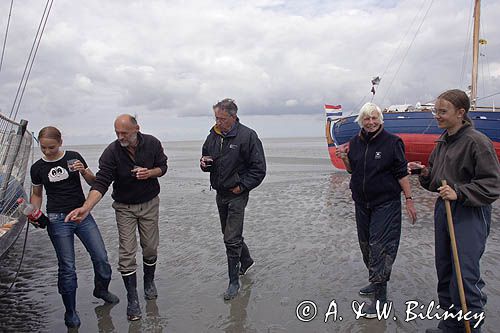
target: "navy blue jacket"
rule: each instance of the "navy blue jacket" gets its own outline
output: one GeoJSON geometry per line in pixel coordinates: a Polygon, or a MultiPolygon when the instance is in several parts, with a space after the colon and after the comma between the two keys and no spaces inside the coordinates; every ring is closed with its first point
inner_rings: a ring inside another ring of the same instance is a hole
{"type": "Polygon", "coordinates": [[[158,167],[162,170],[162,176],[167,172],[167,159],[160,141],[153,136],[138,132],[138,138],[139,142],[136,151],[134,160],[128,153],[127,149],[121,146],[118,140],[109,144],[99,159],[99,170],[96,175],[96,179],[90,190],[96,190],[104,195],[112,182],[113,186],[112,198],[119,203],[128,204],[135,204],[144,203],[153,199],[159,194],[160,190],[159,182],[157,178],[151,178],[144,180],[139,180],[132,175],[131,171],[135,165],[151,169],[158,167]]]}
{"type": "Polygon", "coordinates": [[[366,205],[368,207],[372,207],[391,200],[400,200],[400,194],[402,190],[398,180],[408,175],[403,141],[399,137],[388,132],[382,129],[367,141],[360,132],[350,140],[348,156],[352,172],[350,183],[350,188],[352,192],[352,197],[355,202],[366,205]]]}
{"type": "Polygon", "coordinates": [[[244,190],[251,190],[259,185],[263,180],[266,174],[266,163],[262,144],[255,131],[245,126],[237,121],[234,127],[225,135],[212,128],[202,148],[202,156],[212,156],[214,161],[212,167],[201,169],[206,172],[210,172],[210,180],[212,188],[222,193],[227,192],[231,189],[239,185],[244,190]]]}

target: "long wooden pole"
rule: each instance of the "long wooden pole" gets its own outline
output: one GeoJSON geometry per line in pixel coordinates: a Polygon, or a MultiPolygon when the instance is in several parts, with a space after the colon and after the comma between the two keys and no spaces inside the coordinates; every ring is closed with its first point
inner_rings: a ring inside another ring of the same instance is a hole
{"type": "MultiPolygon", "coordinates": [[[[451,243],[457,282],[462,310],[464,316],[468,312],[467,307],[463,284],[462,276],[459,261],[458,252],[455,235],[452,215],[451,210],[451,206],[449,200],[444,200],[447,218],[448,228],[449,230],[451,243]]],[[[470,324],[468,320],[464,320],[465,328],[467,333],[471,333],[470,324]]],[[[446,186],[447,184],[446,180],[442,180],[442,186],[446,186]]]]}

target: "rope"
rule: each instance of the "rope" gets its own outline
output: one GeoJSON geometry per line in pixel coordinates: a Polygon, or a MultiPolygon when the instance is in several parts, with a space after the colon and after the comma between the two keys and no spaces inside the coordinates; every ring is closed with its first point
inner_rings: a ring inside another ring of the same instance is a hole
{"type": "Polygon", "coordinates": [[[410,44],[407,49],[399,66],[393,78],[390,83],[388,88],[381,102],[383,103],[387,96],[403,64],[419,32],[433,4],[434,0],[431,0],[429,6],[416,31],[410,44]]]}
{"type": "MultiPolygon", "coordinates": [[[[485,49],[487,47],[487,43],[486,45],[479,44],[479,53],[481,62],[481,81],[483,88],[483,94],[485,95],[488,93],[486,89],[486,83],[490,83],[489,87],[493,86],[491,84],[491,78],[492,78],[490,70],[490,66],[487,54],[485,51],[481,53],[481,49],[485,49]],[[486,76],[484,72],[485,62],[486,64],[487,75],[486,76]],[[483,58],[482,60],[481,58],[482,56],[483,58]]],[[[481,34],[484,38],[487,42],[488,41],[486,25],[481,22],[481,26],[480,28],[481,34]]],[[[476,98],[477,102],[478,98],[476,98]]]]}
{"type": "Polygon", "coordinates": [[[408,28],[405,33],[403,37],[400,41],[399,44],[393,54],[382,74],[381,77],[382,78],[384,77],[387,71],[392,64],[398,52],[402,45],[404,40],[406,40],[407,37],[411,29],[414,25],[418,16],[419,16],[423,9],[426,0],[423,0],[420,8],[416,15],[414,17],[412,22],[408,26],[408,28]]]}
{"type": "MultiPolygon", "coordinates": [[[[355,107],[351,113],[351,115],[354,113],[358,113],[359,111],[359,110],[363,104],[367,97],[367,95],[365,95],[361,100],[355,107]]],[[[372,98],[373,100],[373,95],[372,98]]]]}
{"type": "Polygon", "coordinates": [[[497,92],[492,94],[479,98],[477,98],[477,100],[481,100],[491,97],[498,95],[500,95],[500,92],[497,92]]]}
{"type": "Polygon", "coordinates": [[[13,113],[15,108],[17,109],[13,118],[15,121],[21,102],[29,77],[43,33],[53,4],[53,0],[47,0],[42,17],[39,24],[36,35],[31,48],[28,59],[26,63],[22,77],[18,87],[14,101],[10,113],[9,118],[12,118],[13,113]],[[20,94],[22,88],[21,96],[18,95],[20,94]],[[15,107],[17,102],[17,108],[15,107]]]}
{"type": "Polygon", "coordinates": [[[0,72],[1,72],[4,56],[5,51],[6,47],[6,43],[9,29],[10,24],[11,14],[13,6],[13,0],[11,0],[11,1],[8,18],[7,22],[5,35],[2,49],[2,53],[0,59],[0,72]]]}
{"type": "Polygon", "coordinates": [[[467,28],[467,32],[462,61],[462,67],[460,79],[460,86],[463,86],[467,63],[469,58],[468,54],[470,45],[472,44],[470,39],[471,31],[471,25],[473,17],[472,13],[473,11],[473,7],[474,1],[469,2],[471,3],[469,11],[469,19],[467,28]]]}

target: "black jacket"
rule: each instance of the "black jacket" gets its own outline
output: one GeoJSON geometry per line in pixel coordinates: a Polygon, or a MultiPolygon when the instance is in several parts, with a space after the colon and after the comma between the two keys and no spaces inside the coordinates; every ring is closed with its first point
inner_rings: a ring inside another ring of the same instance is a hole
{"type": "Polygon", "coordinates": [[[112,182],[113,186],[112,198],[119,203],[130,204],[137,204],[149,201],[158,195],[160,191],[159,183],[157,178],[152,178],[144,180],[139,180],[132,175],[131,171],[135,165],[150,169],[158,167],[162,170],[162,175],[166,173],[167,169],[167,159],[160,141],[151,135],[143,134],[139,132],[138,137],[139,142],[135,154],[135,160],[133,160],[127,152],[127,149],[121,146],[118,140],[109,144],[99,159],[99,170],[96,175],[96,179],[91,190],[96,190],[104,195],[112,182]]]}
{"type": "Polygon", "coordinates": [[[212,167],[201,169],[206,172],[210,172],[210,180],[212,188],[223,193],[238,185],[244,190],[251,190],[261,184],[266,174],[266,163],[262,144],[255,131],[241,124],[238,120],[232,130],[225,135],[219,132],[213,126],[202,148],[202,156],[212,156],[214,160],[212,167]]]}
{"type": "Polygon", "coordinates": [[[404,152],[404,145],[401,138],[382,129],[367,141],[366,141],[361,132],[350,140],[348,156],[352,172],[350,183],[350,187],[352,192],[352,197],[355,202],[363,204],[369,207],[372,207],[391,200],[400,200],[401,187],[398,180],[408,175],[407,170],[407,163],[404,152]]]}

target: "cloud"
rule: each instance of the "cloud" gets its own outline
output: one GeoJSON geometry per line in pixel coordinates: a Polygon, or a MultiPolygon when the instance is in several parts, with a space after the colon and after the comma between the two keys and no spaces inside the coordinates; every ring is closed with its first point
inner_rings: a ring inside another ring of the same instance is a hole
{"type": "MultiPolygon", "coordinates": [[[[235,98],[243,116],[287,115],[287,120],[322,114],[324,103],[342,104],[346,110],[354,109],[370,96],[371,77],[381,75],[382,79],[374,101],[382,105],[423,102],[431,100],[443,90],[454,87],[465,89],[469,85],[470,62],[464,62],[464,52],[470,13],[470,4],[453,0],[435,1],[417,35],[416,31],[431,1],[346,1],[261,0],[257,1],[222,0],[194,1],[146,1],[119,0],[75,2],[68,0],[60,0],[54,3],[20,112],[36,129],[49,123],[63,127],[78,140],[88,131],[92,137],[111,137],[109,127],[117,113],[143,114],[145,119],[176,119],[175,124],[186,133],[207,132],[199,127],[193,128],[191,120],[197,117],[209,117],[213,103],[225,97],[235,98]]],[[[0,107],[4,112],[10,108],[43,8],[39,1],[27,0],[15,4],[3,67],[0,73],[0,107]]],[[[490,43],[482,50],[487,56],[480,61],[489,60],[490,87],[478,93],[485,95],[500,91],[498,58],[500,44],[492,37],[500,34],[500,25],[496,19],[500,14],[500,3],[483,0],[483,35],[490,43]]],[[[151,132],[170,133],[159,120],[151,128],[151,132]]],[[[8,13],[8,2],[0,4],[0,13],[8,13]]],[[[7,16],[1,15],[0,28],[5,27],[7,16]]],[[[323,132],[309,132],[299,134],[320,136],[323,132]]],[[[484,72],[488,75],[487,64],[483,63],[484,72]]],[[[496,96],[496,105],[500,104],[500,97],[496,96]]]]}

